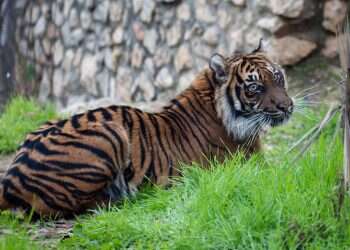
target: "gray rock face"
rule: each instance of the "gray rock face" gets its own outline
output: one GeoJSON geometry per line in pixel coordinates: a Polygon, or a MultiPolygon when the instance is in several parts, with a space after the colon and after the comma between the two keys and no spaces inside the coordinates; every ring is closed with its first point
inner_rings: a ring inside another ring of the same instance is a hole
{"type": "Polygon", "coordinates": [[[143,22],[148,23],[150,23],[152,20],[153,15],[155,7],[156,7],[155,1],[151,0],[143,0],[143,4],[141,13],[140,18],[143,22]]]}
{"type": "Polygon", "coordinates": [[[272,54],[279,61],[287,65],[297,63],[315,50],[316,45],[313,40],[316,36],[328,38],[316,42],[324,47],[321,52],[328,57],[333,57],[335,53],[335,38],[328,33],[335,32],[335,27],[345,19],[346,2],[342,0],[311,1],[301,0],[198,0],[192,1],[162,0],[58,0],[53,2],[47,1],[32,1],[31,5],[24,9],[25,5],[18,4],[18,24],[23,33],[17,32],[19,53],[33,63],[41,81],[39,97],[55,96],[52,101],[59,107],[103,97],[113,98],[114,102],[147,101],[174,96],[179,91],[187,87],[199,71],[208,67],[208,61],[212,54],[216,52],[228,56],[235,52],[249,52],[256,48],[261,37],[271,42],[272,54]],[[319,20],[317,36],[310,31],[303,31],[304,22],[316,23],[311,20],[319,8],[323,8],[322,16],[314,16],[319,20]]]}
{"type": "Polygon", "coordinates": [[[304,0],[284,1],[286,0],[270,0],[270,7],[273,13],[279,15],[290,18],[295,18],[301,15],[302,12],[304,7],[304,0]]]}
{"type": "Polygon", "coordinates": [[[152,29],[145,32],[144,42],[143,40],[144,44],[144,45],[148,51],[152,54],[155,52],[157,43],[158,37],[157,33],[155,29],[152,29]]]}
{"type": "Polygon", "coordinates": [[[179,49],[174,59],[174,63],[177,74],[178,73],[184,69],[189,69],[191,68],[193,64],[192,57],[189,47],[185,45],[182,45],[179,49]]]}
{"type": "Polygon", "coordinates": [[[156,86],[160,87],[161,88],[168,88],[172,86],[174,82],[174,81],[170,72],[168,68],[167,67],[163,67],[159,72],[156,78],[155,82],[156,86]]]}
{"type": "Polygon", "coordinates": [[[46,20],[45,16],[41,16],[37,22],[36,23],[34,29],[34,35],[37,36],[42,36],[44,33],[46,29],[46,20]]]}

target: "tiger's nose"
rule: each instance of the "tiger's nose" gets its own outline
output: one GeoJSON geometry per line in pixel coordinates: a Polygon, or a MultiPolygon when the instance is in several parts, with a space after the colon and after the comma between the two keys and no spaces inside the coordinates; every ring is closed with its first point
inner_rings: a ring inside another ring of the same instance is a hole
{"type": "Polygon", "coordinates": [[[291,100],[290,102],[286,102],[278,103],[276,107],[281,111],[285,113],[292,113],[293,111],[293,104],[291,100]]]}

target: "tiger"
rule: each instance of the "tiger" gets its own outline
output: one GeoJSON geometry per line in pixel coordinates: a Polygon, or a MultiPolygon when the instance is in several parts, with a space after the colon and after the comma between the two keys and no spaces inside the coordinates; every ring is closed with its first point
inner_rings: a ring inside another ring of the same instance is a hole
{"type": "Polygon", "coordinates": [[[114,105],[97,109],[74,115],[67,119],[48,122],[27,136],[19,148],[11,164],[0,183],[0,210],[20,208],[42,216],[66,216],[78,214],[105,204],[112,204],[134,195],[139,190],[141,185],[147,182],[166,187],[171,184],[171,179],[182,174],[182,166],[198,163],[205,168],[213,157],[221,162],[240,150],[248,159],[251,155],[261,151],[261,135],[263,131],[287,122],[293,113],[293,102],[287,92],[287,84],[285,72],[281,66],[273,61],[260,47],[249,53],[225,56],[217,53],[213,54],[208,61],[208,67],[199,72],[189,87],[181,92],[158,112],[146,112],[130,106],[114,105]]]}

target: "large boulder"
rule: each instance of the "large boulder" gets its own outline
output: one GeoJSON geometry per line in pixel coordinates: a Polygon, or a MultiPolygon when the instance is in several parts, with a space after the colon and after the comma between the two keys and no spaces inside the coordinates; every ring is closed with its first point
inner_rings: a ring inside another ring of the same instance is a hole
{"type": "Polygon", "coordinates": [[[316,43],[310,41],[299,39],[295,37],[291,36],[287,36],[285,37],[276,39],[271,42],[271,56],[281,64],[284,65],[292,65],[297,63],[311,54],[317,47],[316,43]]]}

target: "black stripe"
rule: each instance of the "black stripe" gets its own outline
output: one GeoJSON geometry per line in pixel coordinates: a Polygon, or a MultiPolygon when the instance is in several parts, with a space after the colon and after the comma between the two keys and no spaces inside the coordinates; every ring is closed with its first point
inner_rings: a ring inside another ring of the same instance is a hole
{"type": "Polygon", "coordinates": [[[116,169],[112,166],[115,166],[115,162],[113,160],[107,153],[100,149],[96,147],[86,144],[79,142],[75,142],[71,141],[67,142],[60,142],[54,139],[50,138],[50,142],[56,145],[65,146],[72,146],[79,149],[83,149],[95,155],[104,160],[104,162],[111,172],[112,174],[114,173],[115,175],[116,169]]]}
{"type": "Polygon", "coordinates": [[[44,143],[38,141],[38,142],[35,143],[33,149],[43,155],[51,156],[54,155],[67,155],[67,153],[65,152],[61,152],[56,150],[52,150],[47,147],[44,143]]]}
{"type": "Polygon", "coordinates": [[[110,143],[111,147],[112,145],[114,155],[116,155],[118,152],[116,146],[111,138],[110,138],[106,135],[104,133],[93,130],[89,130],[87,129],[85,130],[79,131],[79,133],[86,136],[90,136],[101,137],[110,143]]]}
{"type": "MultiPolygon", "coordinates": [[[[185,131],[187,130],[187,128],[183,128],[181,124],[177,119],[181,119],[176,116],[171,109],[169,109],[166,114],[166,116],[163,116],[163,119],[167,119],[169,122],[169,124],[175,124],[178,128],[178,135],[184,138],[184,141],[188,144],[191,149],[193,149],[193,147],[189,140],[189,139],[185,131]]],[[[191,159],[191,157],[187,151],[186,150],[185,146],[184,146],[182,138],[178,138],[180,139],[178,140],[183,150],[182,151],[188,159],[191,159]]],[[[174,140],[175,142],[175,129],[171,129],[173,141],[174,140]]]]}
{"type": "Polygon", "coordinates": [[[56,123],[56,127],[57,126],[61,128],[64,127],[64,126],[68,120],[66,119],[64,120],[62,120],[56,123]]]}
{"type": "Polygon", "coordinates": [[[96,118],[94,114],[94,111],[88,111],[87,114],[87,118],[89,122],[96,122],[96,118]]]}
{"type": "Polygon", "coordinates": [[[76,129],[80,128],[81,125],[80,124],[79,119],[84,115],[82,114],[77,114],[79,115],[74,115],[71,119],[71,123],[73,127],[74,128],[76,129]]]}
{"type": "MultiPolygon", "coordinates": [[[[69,192],[70,192],[73,197],[79,200],[83,199],[82,195],[83,196],[93,196],[93,195],[95,192],[88,191],[90,192],[85,192],[81,190],[78,189],[77,186],[70,182],[64,181],[50,177],[44,174],[42,174],[34,173],[33,176],[44,179],[46,179],[60,186],[69,192]]],[[[57,176],[61,175],[58,172],[57,176]]]]}
{"type": "Polygon", "coordinates": [[[104,182],[107,183],[107,182],[112,180],[113,179],[111,176],[99,173],[93,172],[84,172],[74,173],[60,172],[56,175],[67,177],[70,177],[78,180],[93,184],[104,183],[104,182]]]}
{"type": "MultiPolygon", "coordinates": [[[[198,128],[200,127],[200,124],[197,123],[187,111],[180,103],[179,101],[175,100],[171,101],[180,109],[180,111],[192,121],[192,123],[197,124],[198,128]]],[[[185,116],[183,120],[188,126],[189,128],[190,129],[193,136],[198,143],[202,151],[202,153],[205,153],[206,151],[202,143],[195,132],[196,131],[193,131],[191,124],[189,124],[185,116]]]]}
{"type": "MultiPolygon", "coordinates": [[[[115,139],[116,141],[117,139],[119,146],[120,144],[120,149],[115,156],[115,157],[119,158],[118,156],[120,155],[120,159],[119,163],[121,164],[125,163],[126,158],[125,155],[129,152],[124,152],[124,146],[125,142],[123,140],[119,135],[117,132],[116,132],[106,124],[104,123],[103,125],[106,130],[108,130],[115,139]]],[[[118,166],[119,168],[124,167],[122,166],[118,166]]],[[[126,147],[128,148],[128,144],[126,147]]]]}
{"type": "Polygon", "coordinates": [[[22,186],[28,191],[34,193],[38,195],[37,197],[41,199],[48,207],[61,211],[67,211],[68,209],[57,204],[54,200],[47,192],[48,191],[55,193],[55,192],[52,188],[47,186],[45,191],[39,188],[28,183],[29,182],[42,186],[46,186],[41,183],[30,179],[25,175],[19,172],[17,175],[22,186]]]}
{"type": "MultiPolygon", "coordinates": [[[[25,153],[14,162],[13,161],[12,165],[20,163],[23,164],[29,168],[36,171],[52,171],[59,170],[61,169],[53,166],[49,166],[40,162],[36,161],[32,159],[28,156],[28,153],[25,153]]],[[[16,168],[10,168],[7,172],[8,175],[11,175],[16,176],[16,168]]]]}
{"type": "Polygon", "coordinates": [[[3,196],[5,200],[9,203],[14,206],[23,208],[30,211],[31,205],[24,200],[18,196],[14,194],[13,195],[9,189],[13,189],[15,192],[20,194],[21,192],[17,189],[19,188],[15,187],[13,183],[9,180],[6,179],[2,181],[2,182],[4,189],[3,196]]]}
{"type": "Polygon", "coordinates": [[[110,121],[112,120],[112,116],[108,110],[104,108],[101,108],[100,110],[105,121],[110,121]]]}

